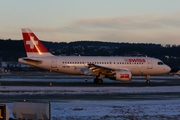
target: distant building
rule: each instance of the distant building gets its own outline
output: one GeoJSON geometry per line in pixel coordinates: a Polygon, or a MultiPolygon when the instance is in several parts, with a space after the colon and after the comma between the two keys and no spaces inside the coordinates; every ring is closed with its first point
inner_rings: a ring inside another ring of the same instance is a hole
{"type": "Polygon", "coordinates": [[[24,70],[22,71],[27,71],[31,68],[33,68],[28,65],[25,65],[18,62],[1,62],[2,67],[0,67],[2,69],[0,71],[6,71],[4,72],[9,71],[19,71],[24,70]]]}
{"type": "Polygon", "coordinates": [[[7,72],[9,72],[12,71],[10,72],[15,71],[44,71],[46,70],[34,67],[28,65],[22,64],[18,62],[14,62],[10,61],[8,62],[2,62],[2,67],[0,67],[0,73],[2,71],[7,72]]]}

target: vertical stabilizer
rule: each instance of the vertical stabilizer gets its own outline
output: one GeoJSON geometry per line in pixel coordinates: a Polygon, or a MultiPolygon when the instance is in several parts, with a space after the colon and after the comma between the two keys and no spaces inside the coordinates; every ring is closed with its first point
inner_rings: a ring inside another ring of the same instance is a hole
{"type": "Polygon", "coordinates": [[[22,29],[22,33],[24,44],[26,51],[27,56],[30,57],[46,56],[52,56],[52,55],[45,47],[42,43],[30,29],[22,29]]]}

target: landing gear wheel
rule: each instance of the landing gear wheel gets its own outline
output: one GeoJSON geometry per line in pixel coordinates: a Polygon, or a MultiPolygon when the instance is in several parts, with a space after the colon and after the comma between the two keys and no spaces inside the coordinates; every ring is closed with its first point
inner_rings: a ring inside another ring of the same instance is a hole
{"type": "Polygon", "coordinates": [[[97,83],[100,84],[104,83],[103,82],[103,80],[101,79],[97,79],[97,83]]]}
{"type": "Polygon", "coordinates": [[[102,84],[103,82],[103,80],[101,79],[96,79],[95,77],[94,82],[94,83],[98,84],[102,84]]]}
{"type": "Polygon", "coordinates": [[[147,79],[146,84],[150,84],[150,80],[148,80],[147,79]]]}

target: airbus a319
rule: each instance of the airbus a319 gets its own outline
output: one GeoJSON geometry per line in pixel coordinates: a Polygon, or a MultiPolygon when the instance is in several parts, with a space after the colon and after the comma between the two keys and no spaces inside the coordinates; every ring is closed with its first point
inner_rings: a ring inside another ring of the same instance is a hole
{"type": "Polygon", "coordinates": [[[108,78],[112,80],[123,81],[130,81],[132,78],[132,76],[145,76],[146,80],[146,83],[149,84],[150,82],[149,76],[158,75],[169,73],[171,69],[168,65],[164,64],[161,60],[155,58],[149,57],[121,57],[123,56],[116,57],[108,56],[110,57],[88,56],[56,56],[51,54],[42,43],[30,29],[22,29],[22,33],[24,44],[26,51],[27,57],[23,57],[18,59],[19,62],[25,64],[57,72],[76,75],[80,75],[95,76],[94,81],[94,83],[100,84],[104,83],[103,82],[102,78],[108,78]]]}

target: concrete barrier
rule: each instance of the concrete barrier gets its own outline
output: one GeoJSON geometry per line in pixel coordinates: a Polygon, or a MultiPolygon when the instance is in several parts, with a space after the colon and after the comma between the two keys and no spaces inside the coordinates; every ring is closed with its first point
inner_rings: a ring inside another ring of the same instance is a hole
{"type": "Polygon", "coordinates": [[[4,104],[0,104],[0,120],[9,120],[10,114],[10,112],[8,106],[7,106],[4,104]]]}
{"type": "Polygon", "coordinates": [[[15,102],[12,107],[12,112],[14,117],[18,119],[31,119],[46,120],[50,120],[50,103],[38,103],[22,102],[15,102]]]}

